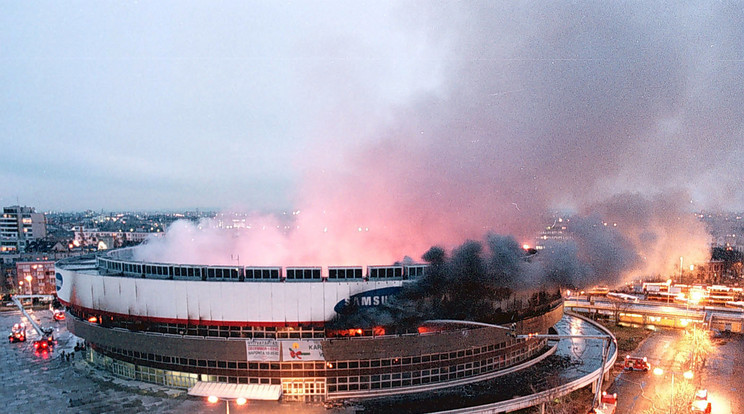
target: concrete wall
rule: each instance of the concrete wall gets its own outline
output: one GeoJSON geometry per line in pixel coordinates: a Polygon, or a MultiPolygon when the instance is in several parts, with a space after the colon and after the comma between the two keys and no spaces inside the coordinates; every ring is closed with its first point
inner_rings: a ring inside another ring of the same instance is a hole
{"type": "Polygon", "coordinates": [[[100,326],[81,321],[73,317],[67,317],[67,324],[68,330],[75,335],[82,338],[91,343],[111,347],[133,350],[143,353],[151,353],[184,358],[226,360],[246,360],[246,346],[244,340],[228,340],[221,338],[208,339],[177,336],[156,335],[104,328],[100,326]]]}

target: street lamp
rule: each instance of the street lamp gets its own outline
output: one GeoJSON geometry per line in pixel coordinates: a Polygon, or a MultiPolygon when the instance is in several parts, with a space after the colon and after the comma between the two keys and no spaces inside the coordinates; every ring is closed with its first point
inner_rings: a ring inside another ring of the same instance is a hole
{"type": "MultiPolygon", "coordinates": [[[[670,407],[670,411],[669,409],[670,414],[674,414],[674,372],[670,370],[671,374],[671,388],[670,407]]],[[[693,372],[689,370],[683,373],[683,377],[685,380],[689,380],[693,378],[693,372]]],[[[656,367],[658,368],[654,368],[653,373],[656,375],[663,375],[665,371],[661,368],[656,367]]]]}
{"type": "MultiPolygon", "coordinates": [[[[229,404],[231,399],[229,398],[220,398],[216,396],[208,396],[207,401],[214,404],[220,401],[225,401],[226,405],[226,414],[230,414],[230,406],[229,404]]],[[[241,406],[247,403],[247,402],[246,398],[241,397],[237,397],[239,398],[234,399],[235,403],[239,406],[241,406]]]]}

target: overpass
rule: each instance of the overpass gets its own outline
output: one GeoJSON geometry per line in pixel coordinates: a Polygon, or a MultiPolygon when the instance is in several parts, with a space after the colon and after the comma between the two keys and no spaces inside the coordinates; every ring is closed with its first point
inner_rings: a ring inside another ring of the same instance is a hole
{"type": "Polygon", "coordinates": [[[740,333],[744,333],[744,309],[720,307],[702,306],[688,307],[680,304],[651,301],[636,303],[617,301],[601,301],[565,300],[564,305],[565,309],[594,318],[601,317],[637,325],[679,328],[684,328],[693,323],[704,324],[710,329],[740,333]]]}

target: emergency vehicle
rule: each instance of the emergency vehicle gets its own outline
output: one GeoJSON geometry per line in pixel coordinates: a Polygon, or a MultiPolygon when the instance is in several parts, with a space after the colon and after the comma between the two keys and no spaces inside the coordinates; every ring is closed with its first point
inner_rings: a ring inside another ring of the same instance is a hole
{"type": "Polygon", "coordinates": [[[635,371],[637,370],[646,372],[650,370],[651,366],[646,357],[633,357],[629,355],[625,357],[624,364],[624,369],[628,371],[635,371]]]}
{"type": "Polygon", "coordinates": [[[21,323],[17,323],[13,325],[13,326],[9,335],[9,343],[20,342],[26,342],[26,330],[25,326],[21,323]]]}

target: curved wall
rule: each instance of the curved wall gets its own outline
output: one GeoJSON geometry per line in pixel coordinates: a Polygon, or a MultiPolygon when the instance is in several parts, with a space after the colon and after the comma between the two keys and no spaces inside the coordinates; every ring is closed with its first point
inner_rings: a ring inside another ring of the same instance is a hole
{"type": "MultiPolygon", "coordinates": [[[[334,308],[341,302],[355,295],[365,292],[374,297],[375,290],[401,287],[403,280],[381,281],[350,281],[340,282],[328,281],[284,283],[247,281],[242,282],[165,280],[101,275],[94,271],[69,270],[59,266],[56,270],[58,283],[58,298],[67,306],[83,308],[90,311],[100,311],[114,315],[140,317],[150,320],[171,323],[188,323],[192,321],[205,324],[216,324],[246,322],[270,324],[301,323],[322,323],[333,318],[335,314],[334,308]]],[[[386,291],[381,291],[381,296],[386,296],[386,291]]]]}

